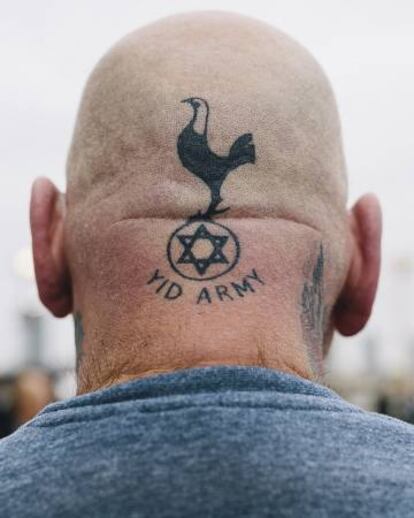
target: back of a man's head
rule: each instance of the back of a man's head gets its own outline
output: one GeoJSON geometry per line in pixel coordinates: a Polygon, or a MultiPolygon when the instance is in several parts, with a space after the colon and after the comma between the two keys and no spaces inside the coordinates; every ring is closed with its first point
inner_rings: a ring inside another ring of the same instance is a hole
{"type": "Polygon", "coordinates": [[[36,273],[41,299],[57,317],[74,312],[80,392],[150,373],[211,364],[249,364],[281,369],[310,378],[320,378],[334,328],[345,334],[357,333],[368,319],[375,293],[379,267],[380,217],[375,197],[363,197],[348,214],[346,177],[339,122],[333,94],[323,72],[308,52],[287,36],[262,23],[241,16],[222,13],[200,13],[169,18],[129,34],[106,54],[92,73],[83,96],[68,160],[66,200],[43,178],[34,185],[31,215],[36,273]]]}

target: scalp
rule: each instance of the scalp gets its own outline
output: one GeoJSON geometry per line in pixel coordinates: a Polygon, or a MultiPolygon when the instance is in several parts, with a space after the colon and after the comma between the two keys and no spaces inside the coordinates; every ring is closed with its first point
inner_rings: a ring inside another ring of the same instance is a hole
{"type": "Polygon", "coordinates": [[[304,48],[282,33],[260,22],[238,15],[212,12],[174,16],[133,32],[118,43],[100,61],[88,81],[81,104],[68,161],[68,191],[70,203],[81,200],[92,193],[95,201],[114,193],[117,201],[116,217],[131,214],[135,216],[185,216],[206,199],[203,187],[182,168],[176,152],[176,138],[191,116],[188,108],[179,103],[184,97],[195,96],[207,99],[210,105],[209,144],[217,154],[225,154],[236,137],[245,132],[253,133],[257,160],[254,166],[245,166],[234,176],[230,176],[224,188],[234,215],[291,217],[319,227],[323,216],[335,219],[339,209],[342,217],[346,198],[346,181],[339,122],[334,98],[328,81],[317,63],[304,48]]]}

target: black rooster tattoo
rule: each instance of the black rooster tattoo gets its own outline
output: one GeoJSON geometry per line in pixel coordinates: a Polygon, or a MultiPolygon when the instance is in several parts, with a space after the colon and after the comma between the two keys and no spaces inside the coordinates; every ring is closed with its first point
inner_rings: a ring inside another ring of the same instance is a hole
{"type": "Polygon", "coordinates": [[[246,133],[240,136],[232,145],[227,156],[219,156],[210,149],[207,136],[209,109],[208,102],[201,98],[193,97],[181,101],[185,103],[189,103],[193,109],[193,116],[191,120],[178,137],[177,144],[178,155],[183,166],[193,174],[198,177],[209,187],[211,195],[211,201],[205,213],[198,212],[192,219],[204,218],[209,219],[228,210],[229,207],[218,209],[219,204],[223,201],[221,194],[221,188],[229,173],[244,164],[255,163],[255,147],[252,141],[252,133],[246,133]]]}

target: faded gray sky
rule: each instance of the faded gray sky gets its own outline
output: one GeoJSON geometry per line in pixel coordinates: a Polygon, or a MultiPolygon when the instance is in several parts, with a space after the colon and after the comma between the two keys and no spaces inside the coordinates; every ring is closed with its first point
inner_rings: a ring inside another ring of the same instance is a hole
{"type": "MultiPolygon", "coordinates": [[[[350,201],[366,191],[376,191],[383,205],[385,226],[383,279],[374,316],[364,336],[384,334],[391,343],[411,338],[414,302],[411,289],[412,275],[400,266],[414,256],[412,195],[414,188],[414,2],[407,0],[248,0],[193,0],[136,1],[128,0],[72,0],[66,3],[55,0],[2,0],[0,23],[0,59],[2,72],[0,82],[0,234],[2,238],[0,261],[0,325],[3,337],[0,346],[0,371],[11,366],[24,338],[19,322],[18,309],[24,306],[30,288],[13,273],[12,264],[16,251],[30,244],[28,221],[28,204],[31,181],[38,175],[50,176],[63,190],[65,161],[81,91],[91,69],[106,49],[127,32],[162,16],[182,11],[206,9],[221,9],[253,15],[278,27],[296,38],[313,53],[326,70],[336,93],[341,114],[350,180],[350,201]],[[384,320],[388,321],[388,330],[384,330],[384,320]]],[[[71,358],[70,322],[50,323],[49,340],[65,359],[71,358]]]]}

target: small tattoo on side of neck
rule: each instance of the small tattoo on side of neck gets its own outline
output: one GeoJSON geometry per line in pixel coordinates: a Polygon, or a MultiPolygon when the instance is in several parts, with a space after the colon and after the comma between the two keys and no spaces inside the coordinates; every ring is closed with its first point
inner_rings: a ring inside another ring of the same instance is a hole
{"type": "Polygon", "coordinates": [[[76,370],[80,369],[79,368],[83,353],[84,329],[83,326],[81,312],[77,312],[73,315],[74,323],[75,344],[76,350],[76,370]]]}
{"type": "Polygon", "coordinates": [[[300,305],[301,305],[301,319],[304,337],[314,369],[318,371],[321,369],[322,363],[323,342],[325,330],[325,319],[324,284],[324,278],[325,256],[322,244],[320,243],[319,252],[313,267],[312,271],[308,273],[302,289],[300,305]]]}

